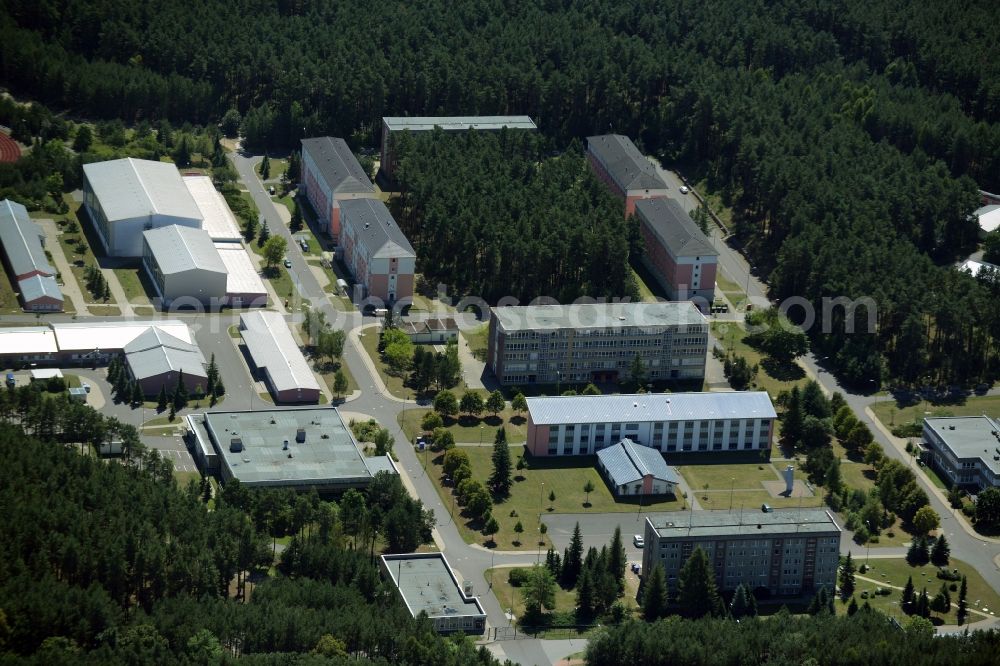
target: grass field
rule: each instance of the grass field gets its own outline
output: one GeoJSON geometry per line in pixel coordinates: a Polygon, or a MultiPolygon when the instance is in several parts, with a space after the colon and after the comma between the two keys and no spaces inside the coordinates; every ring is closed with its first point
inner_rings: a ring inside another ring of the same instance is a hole
{"type": "MultiPolygon", "coordinates": [[[[484,443],[492,443],[496,428],[505,427],[508,443],[518,444],[526,442],[526,416],[516,414],[509,407],[495,417],[491,413],[478,418],[466,416],[455,419],[450,418],[445,420],[445,427],[451,431],[457,443],[478,443],[481,437],[484,443]]],[[[412,441],[421,430],[420,425],[423,417],[430,409],[412,409],[400,414],[399,418],[408,437],[412,441]]]]}
{"type": "Polygon", "coordinates": [[[150,303],[148,295],[145,288],[142,275],[143,271],[143,267],[131,267],[127,268],[114,268],[114,273],[127,297],[129,303],[148,304],[150,303]]]}
{"type": "MultiPolygon", "coordinates": [[[[505,611],[511,608],[516,618],[520,618],[524,613],[524,603],[521,588],[514,588],[509,581],[509,574],[514,567],[498,567],[484,572],[484,586],[488,586],[492,578],[492,590],[501,606],[505,611]]],[[[576,606],[576,591],[563,589],[558,584],[555,589],[555,609],[550,609],[559,612],[573,612],[576,606]]]]}
{"type": "Polygon", "coordinates": [[[474,357],[480,360],[485,360],[488,348],[488,333],[489,327],[488,323],[485,323],[475,329],[469,331],[461,330],[460,334],[466,341],[474,357]]]}
{"type": "Polygon", "coordinates": [[[688,483],[702,508],[706,510],[757,509],[765,503],[777,508],[814,507],[823,505],[822,492],[817,488],[812,497],[787,497],[773,496],[761,483],[765,481],[780,481],[780,476],[772,463],[742,464],[688,465],[681,465],[677,468],[688,483]]]}
{"type": "MultiPolygon", "coordinates": [[[[860,593],[865,590],[872,592],[878,584],[900,588],[904,587],[908,578],[912,576],[914,586],[918,594],[925,587],[930,598],[936,595],[944,581],[936,577],[937,568],[932,565],[917,567],[910,566],[903,558],[869,559],[870,569],[864,574],[856,573],[856,588],[855,597],[861,604],[860,593]],[[860,579],[861,576],[880,582],[874,583],[860,579]]],[[[984,619],[984,615],[971,611],[976,610],[982,613],[996,612],[1000,605],[1000,597],[974,568],[959,560],[952,559],[948,568],[957,570],[968,578],[969,623],[984,619]]],[[[868,599],[869,603],[880,610],[898,618],[907,617],[900,608],[901,589],[893,589],[889,596],[877,596],[868,599]]],[[[957,624],[956,614],[958,597],[958,591],[950,591],[953,608],[946,615],[931,611],[934,624],[957,624]]],[[[846,612],[846,604],[837,602],[838,613],[846,612]]],[[[864,562],[863,553],[854,558],[857,565],[864,562]]]]}
{"type": "Polygon", "coordinates": [[[0,269],[0,313],[9,314],[20,313],[21,311],[17,295],[10,281],[6,270],[0,269]]]}
{"type": "MultiPolygon", "coordinates": [[[[337,369],[342,370],[347,379],[348,387],[345,395],[349,395],[359,388],[357,383],[347,364],[341,361],[337,366],[332,366],[327,370],[327,364],[324,358],[321,364],[317,358],[309,357],[313,368],[321,377],[329,390],[336,400],[336,393],[333,386],[335,376],[337,369]]],[[[297,327],[300,339],[306,341],[307,337],[300,324],[297,327]]]]}
{"type": "Polygon", "coordinates": [[[99,305],[88,305],[87,309],[92,316],[120,316],[121,312],[120,308],[115,305],[106,305],[103,304],[99,305]]]}
{"type": "Polygon", "coordinates": [[[996,418],[1000,417],[1000,394],[990,396],[976,396],[967,398],[963,404],[935,405],[925,401],[909,406],[900,406],[893,400],[880,401],[872,405],[871,409],[879,420],[889,429],[894,425],[918,422],[929,416],[978,416],[983,414],[996,418]]]}
{"type": "Polygon", "coordinates": [[[791,389],[796,386],[800,387],[806,383],[807,379],[804,371],[800,371],[800,376],[793,379],[781,379],[773,377],[767,372],[761,363],[764,356],[759,352],[743,342],[745,331],[742,325],[729,322],[712,322],[711,327],[712,333],[723,349],[727,351],[731,350],[738,355],[745,357],[751,365],[757,364],[759,368],[756,380],[750,389],[764,390],[768,392],[773,400],[782,391],[791,389]]]}
{"type": "Polygon", "coordinates": [[[744,288],[725,277],[721,270],[717,272],[716,280],[717,289],[723,293],[734,307],[740,306],[745,296],[744,288]]]}
{"type": "Polygon", "coordinates": [[[840,468],[841,476],[844,483],[848,486],[866,491],[869,491],[875,484],[875,472],[870,466],[860,463],[846,462],[842,458],[840,468]]]}
{"type": "MultiPolygon", "coordinates": [[[[493,514],[501,527],[495,538],[498,549],[524,548],[528,550],[545,549],[552,545],[548,537],[539,533],[540,513],[584,513],[635,512],[639,510],[638,500],[616,501],[595,467],[596,456],[576,456],[548,460],[533,458],[529,468],[513,471],[514,482],[510,497],[493,507],[493,514]],[[589,495],[590,506],[585,506],[587,495],[582,489],[589,479],[596,489],[589,495]],[[517,546],[513,543],[518,537],[513,528],[520,521],[524,529],[517,546]],[[549,493],[555,491],[555,502],[548,501],[549,493]]],[[[473,478],[485,482],[492,470],[492,446],[477,447],[460,447],[469,454],[473,478]]],[[[427,454],[428,473],[447,507],[452,505],[451,488],[442,487],[442,454],[427,454]]],[[[457,519],[459,530],[466,542],[486,545],[487,539],[478,531],[481,526],[458,514],[457,519]]],[[[666,501],[643,500],[642,511],[668,511],[681,510],[686,506],[682,497],[666,501]]],[[[521,448],[514,446],[511,451],[514,465],[521,454],[521,448]]],[[[448,522],[448,516],[438,516],[438,522],[448,522]]],[[[462,511],[455,503],[455,512],[462,511]]]]}
{"type": "Polygon", "coordinates": [[[379,328],[375,327],[361,331],[360,338],[363,347],[373,362],[380,377],[389,392],[396,397],[412,400],[414,392],[404,386],[404,378],[393,374],[389,374],[389,369],[383,360],[378,350],[379,328]]]}

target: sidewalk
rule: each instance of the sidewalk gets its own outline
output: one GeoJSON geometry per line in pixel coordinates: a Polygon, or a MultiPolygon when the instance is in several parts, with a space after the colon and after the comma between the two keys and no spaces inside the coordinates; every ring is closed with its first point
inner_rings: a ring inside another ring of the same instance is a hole
{"type": "Polygon", "coordinates": [[[113,269],[109,268],[100,268],[101,271],[107,283],[111,293],[121,312],[121,316],[131,318],[135,316],[134,310],[125,293],[113,269]]]}
{"type": "Polygon", "coordinates": [[[85,299],[73,273],[69,263],[58,240],[58,236],[62,233],[52,219],[43,219],[34,220],[43,230],[46,236],[51,242],[45,245],[51,254],[56,269],[59,273],[63,283],[61,290],[64,296],[70,300],[78,316],[89,316],[85,299]]]}

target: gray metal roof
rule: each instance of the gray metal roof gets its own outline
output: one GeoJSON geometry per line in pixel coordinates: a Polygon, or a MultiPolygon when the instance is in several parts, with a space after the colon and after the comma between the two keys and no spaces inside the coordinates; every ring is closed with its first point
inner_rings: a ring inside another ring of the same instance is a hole
{"type": "Polygon", "coordinates": [[[1000,436],[993,433],[1000,433],[1000,422],[985,415],[979,416],[945,417],[930,417],[924,419],[925,424],[936,433],[957,458],[978,460],[982,466],[991,470],[994,475],[1000,475],[1000,461],[995,460],[994,456],[1000,455],[1000,436]]]}
{"type": "Polygon", "coordinates": [[[826,509],[812,508],[800,508],[777,509],[767,513],[757,507],[736,511],[691,511],[660,514],[654,519],[647,517],[647,523],[651,524],[661,538],[717,537],[734,536],[805,535],[827,532],[840,533],[841,529],[831,514],[826,509]]]}
{"type": "Polygon", "coordinates": [[[255,485],[294,485],[301,484],[334,485],[340,483],[348,485],[365,485],[373,476],[354,438],[335,408],[315,408],[230,412],[209,412],[204,415],[205,427],[223,463],[241,483],[255,485]],[[240,438],[243,451],[231,451],[232,438],[240,438]],[[296,436],[300,428],[304,430],[305,442],[296,442],[296,436]],[[289,444],[288,450],[283,449],[285,439],[289,444]]]}
{"type": "Polygon", "coordinates": [[[440,553],[412,553],[414,554],[382,555],[384,570],[388,573],[399,591],[411,614],[415,617],[421,612],[425,612],[429,618],[465,616],[485,616],[485,612],[476,597],[466,597],[461,589],[455,576],[444,555],[440,553]]]}
{"type": "Polygon", "coordinates": [[[307,153],[315,163],[322,177],[333,192],[354,193],[374,193],[375,189],[364,170],[343,138],[319,137],[301,140],[303,154],[307,153]]]}
{"type": "Polygon", "coordinates": [[[666,327],[688,325],[706,325],[707,320],[694,304],[689,301],[651,303],[611,303],[493,307],[491,311],[505,331],[528,330],[593,329],[634,327],[643,328],[666,327]]]}
{"type": "Polygon", "coordinates": [[[84,174],[98,200],[109,222],[147,216],[154,214],[196,220],[202,219],[200,210],[183,182],[174,164],[129,158],[83,165],[84,174]]]}
{"type": "Polygon", "coordinates": [[[635,207],[636,211],[655,235],[674,257],[705,256],[718,256],[708,239],[690,216],[677,201],[664,197],[636,201],[635,207]]]}
{"type": "Polygon", "coordinates": [[[271,311],[256,311],[240,314],[241,332],[244,341],[257,367],[266,370],[275,389],[279,392],[298,389],[319,390],[319,385],[283,318],[279,313],[271,311]]]}
{"type": "Polygon", "coordinates": [[[144,231],[143,236],[161,272],[165,275],[175,274],[195,270],[201,270],[226,274],[226,268],[208,232],[203,229],[172,225],[144,231]]]}
{"type": "Polygon", "coordinates": [[[587,137],[588,149],[597,157],[613,180],[624,190],[662,190],[669,189],[667,185],[647,158],[641,154],[629,137],[616,134],[610,134],[587,137]]]}
{"type": "Polygon", "coordinates": [[[206,361],[201,351],[196,345],[188,343],[165,332],[156,327],[152,327],[124,346],[123,350],[132,373],[138,380],[171,372],[183,371],[186,375],[207,378],[206,361]]]}
{"type": "Polygon", "coordinates": [[[391,474],[398,474],[398,471],[390,456],[379,456],[365,457],[364,461],[369,471],[372,476],[380,472],[387,472],[391,474]]]}
{"type": "Polygon", "coordinates": [[[457,131],[473,129],[487,131],[494,131],[504,128],[533,130],[537,129],[533,120],[528,115],[517,115],[513,116],[445,116],[423,117],[383,117],[383,121],[390,131],[429,131],[439,126],[446,131],[457,131]]]}
{"type": "Polygon", "coordinates": [[[767,392],[692,392],[692,393],[600,395],[596,396],[573,396],[529,397],[527,403],[532,423],[540,425],[587,423],[607,423],[683,421],[714,419],[776,419],[776,413],[767,392]]]}
{"type": "Polygon", "coordinates": [[[55,275],[56,271],[51,265],[45,255],[42,241],[44,235],[40,227],[31,220],[25,207],[21,204],[5,198],[0,204],[0,243],[15,275],[21,275],[35,271],[48,275],[55,275]]]}
{"type": "Polygon", "coordinates": [[[651,448],[635,444],[629,437],[615,445],[598,451],[597,455],[601,463],[611,477],[612,485],[616,487],[642,480],[647,475],[651,475],[656,479],[676,484],[681,482],[676,470],[667,465],[661,453],[651,448]]]}
{"type": "Polygon", "coordinates": [[[54,277],[37,275],[18,281],[18,289],[21,295],[23,302],[29,303],[43,297],[47,297],[62,301],[64,300],[63,296],[54,277]]]}
{"type": "Polygon", "coordinates": [[[340,202],[342,222],[349,225],[354,230],[357,241],[366,247],[371,256],[375,258],[392,258],[415,257],[414,249],[381,200],[373,199],[355,199],[340,202]]]}

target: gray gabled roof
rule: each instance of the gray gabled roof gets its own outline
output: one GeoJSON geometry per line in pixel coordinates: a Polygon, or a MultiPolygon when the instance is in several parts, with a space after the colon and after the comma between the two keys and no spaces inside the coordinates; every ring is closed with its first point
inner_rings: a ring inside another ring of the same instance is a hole
{"type": "Polygon", "coordinates": [[[661,190],[668,189],[667,185],[659,175],[653,165],[639,151],[628,137],[616,134],[586,137],[588,148],[604,166],[608,173],[622,189],[627,191],[644,189],[661,190]]]}
{"type": "Polygon", "coordinates": [[[87,164],[83,166],[85,178],[99,201],[102,209],[109,222],[126,219],[139,218],[155,214],[201,221],[201,213],[195,201],[185,186],[174,164],[130,158],[115,160],[87,164]]]}
{"type": "Polygon", "coordinates": [[[132,373],[139,380],[167,373],[183,371],[187,376],[206,377],[205,358],[197,346],[186,342],[161,330],[154,326],[127,344],[123,350],[132,373]]]}
{"type": "Polygon", "coordinates": [[[415,251],[381,200],[373,199],[355,199],[340,202],[343,223],[350,225],[358,242],[364,245],[373,258],[392,258],[415,257],[415,251]]]}
{"type": "Polygon", "coordinates": [[[165,275],[169,275],[198,269],[218,273],[226,274],[226,268],[208,232],[203,229],[172,225],[144,231],[143,236],[161,272],[165,275]]]}
{"type": "Polygon", "coordinates": [[[276,391],[281,392],[298,389],[305,390],[321,390],[318,383],[282,316],[278,312],[268,311],[256,311],[241,314],[241,335],[256,366],[266,370],[276,391]]]}
{"type": "Polygon", "coordinates": [[[703,256],[718,256],[707,237],[678,202],[669,198],[662,197],[637,201],[635,205],[637,212],[654,234],[674,257],[703,256]]]}
{"type": "Polygon", "coordinates": [[[18,289],[21,295],[23,302],[29,303],[44,297],[48,297],[62,302],[64,299],[54,277],[35,275],[18,282],[18,289]]]}
{"type": "Polygon", "coordinates": [[[35,271],[48,275],[54,275],[56,271],[47,260],[42,243],[43,234],[40,228],[31,220],[25,207],[19,203],[6,199],[0,202],[0,244],[15,275],[21,275],[35,271]]]}
{"type": "Polygon", "coordinates": [[[323,179],[333,192],[350,193],[374,193],[375,189],[364,170],[346,143],[342,138],[320,137],[301,140],[303,153],[307,153],[315,163],[323,179]]]}
{"type": "Polygon", "coordinates": [[[611,479],[612,485],[616,487],[641,480],[648,474],[657,479],[677,484],[681,481],[675,469],[668,466],[659,452],[651,448],[635,444],[631,439],[625,438],[616,445],[598,451],[598,457],[611,479]]]}

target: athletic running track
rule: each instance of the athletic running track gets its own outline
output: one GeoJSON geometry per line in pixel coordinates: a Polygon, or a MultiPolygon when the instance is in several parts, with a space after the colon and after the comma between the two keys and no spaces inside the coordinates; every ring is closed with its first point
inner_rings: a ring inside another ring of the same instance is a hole
{"type": "Polygon", "coordinates": [[[0,162],[5,163],[11,163],[15,162],[20,158],[21,152],[19,146],[8,136],[6,134],[0,133],[0,162]]]}

